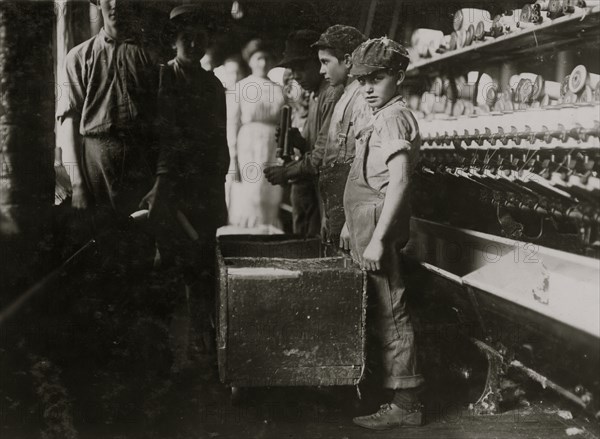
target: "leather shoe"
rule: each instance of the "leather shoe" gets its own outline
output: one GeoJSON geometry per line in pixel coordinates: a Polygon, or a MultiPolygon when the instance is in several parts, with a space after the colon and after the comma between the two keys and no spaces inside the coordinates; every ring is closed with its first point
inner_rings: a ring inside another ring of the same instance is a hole
{"type": "Polygon", "coordinates": [[[399,407],[396,404],[390,403],[382,405],[376,413],[366,416],[356,417],[352,420],[355,424],[361,427],[374,430],[386,430],[402,426],[422,426],[422,413],[420,408],[413,410],[406,410],[399,407]]]}

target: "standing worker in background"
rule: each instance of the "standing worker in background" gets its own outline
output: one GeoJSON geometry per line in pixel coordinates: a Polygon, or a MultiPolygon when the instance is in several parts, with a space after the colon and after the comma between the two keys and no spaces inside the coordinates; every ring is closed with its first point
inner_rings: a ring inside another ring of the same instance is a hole
{"type": "Polygon", "coordinates": [[[373,111],[369,123],[357,135],[356,155],[347,180],[344,195],[344,206],[347,221],[342,232],[340,246],[352,252],[352,256],[368,273],[368,290],[375,303],[373,318],[367,325],[372,325],[380,343],[378,347],[383,368],[383,385],[389,390],[388,401],[374,414],[355,418],[353,422],[366,429],[383,430],[404,425],[413,426],[422,424],[421,407],[418,398],[418,389],[424,381],[417,369],[413,327],[407,310],[401,251],[408,242],[410,215],[409,184],[418,156],[421,142],[417,122],[399,94],[398,87],[403,80],[410,59],[406,48],[386,37],[370,40],[360,45],[353,53],[351,74],[357,78],[366,99],[373,111]]]}
{"type": "Polygon", "coordinates": [[[275,133],[284,101],[282,87],[271,81],[267,75],[272,65],[272,55],[270,50],[261,39],[252,39],[243,49],[242,54],[252,71],[251,75],[237,83],[234,95],[235,99],[230,100],[233,109],[229,112],[228,129],[228,142],[231,149],[232,159],[236,164],[241,181],[232,183],[229,207],[229,220],[232,225],[243,228],[256,228],[266,233],[281,229],[279,210],[283,193],[282,188],[270,185],[262,176],[265,165],[276,161],[276,148],[275,133]]]}
{"type": "MultiPolygon", "coordinates": [[[[310,46],[320,37],[317,32],[309,30],[300,30],[289,34],[286,43],[286,48],[283,59],[279,65],[291,69],[292,75],[302,88],[310,92],[308,114],[306,123],[301,135],[297,129],[289,130],[289,140],[292,147],[306,153],[312,151],[317,142],[325,143],[334,106],[341,96],[343,89],[342,85],[332,86],[320,74],[320,64],[318,58],[317,49],[310,46]]],[[[291,189],[291,199],[293,211],[293,233],[305,236],[318,236],[320,232],[321,217],[316,175],[312,173],[302,173],[302,161],[295,161],[284,167],[269,167],[265,169],[265,175],[272,184],[285,184],[290,179],[294,178],[291,189]]]]}
{"type": "Polygon", "coordinates": [[[159,101],[160,162],[165,164],[171,177],[171,190],[170,205],[185,215],[200,237],[192,245],[187,238],[178,243],[171,237],[166,245],[161,246],[162,253],[172,251],[171,255],[183,269],[188,301],[192,310],[192,320],[198,325],[205,344],[209,344],[209,314],[213,307],[214,254],[216,242],[216,230],[227,223],[227,213],[224,184],[229,165],[229,153],[226,136],[226,113],[225,92],[221,83],[212,72],[208,72],[202,68],[200,61],[205,52],[207,37],[201,26],[199,7],[188,5],[175,7],[170,14],[171,32],[176,50],[176,57],[161,67],[159,101]]]}
{"type": "MultiPolygon", "coordinates": [[[[57,103],[57,118],[61,123],[63,138],[64,162],[71,166],[72,206],[78,210],[91,208],[96,234],[108,224],[117,223],[139,209],[140,200],[147,200],[152,220],[157,220],[164,209],[168,183],[167,168],[151,159],[159,74],[156,60],[144,45],[138,29],[134,26],[136,15],[131,1],[118,0],[90,0],[101,10],[104,26],[97,35],[75,47],[68,54],[64,65],[69,86],[68,91],[57,103]]],[[[116,248],[127,246],[127,239],[115,239],[116,248]]],[[[154,245],[150,243],[148,251],[153,253],[154,245]]]]}
{"type": "Polygon", "coordinates": [[[345,183],[354,154],[354,137],[357,128],[365,125],[370,115],[370,109],[359,91],[359,86],[348,74],[352,66],[351,55],[354,49],[367,38],[353,26],[335,25],[327,29],[311,47],[318,49],[318,55],[321,65],[320,72],[332,87],[343,88],[343,93],[334,107],[327,132],[318,136],[312,151],[304,156],[299,164],[281,169],[277,168],[268,168],[265,173],[268,180],[275,184],[281,184],[290,179],[318,175],[318,185],[322,208],[321,235],[324,242],[337,243],[345,220],[343,206],[343,192],[345,183]]]}

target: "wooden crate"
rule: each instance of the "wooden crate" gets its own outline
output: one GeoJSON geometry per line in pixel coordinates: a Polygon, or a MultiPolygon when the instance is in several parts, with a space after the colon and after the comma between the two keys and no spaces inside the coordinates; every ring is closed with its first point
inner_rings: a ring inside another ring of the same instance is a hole
{"type": "Polygon", "coordinates": [[[218,274],[218,325],[217,336],[220,379],[232,387],[354,385],[360,381],[364,367],[366,280],[364,273],[345,256],[323,256],[331,252],[318,239],[300,240],[285,236],[255,236],[231,235],[220,237],[217,250],[218,274]]]}

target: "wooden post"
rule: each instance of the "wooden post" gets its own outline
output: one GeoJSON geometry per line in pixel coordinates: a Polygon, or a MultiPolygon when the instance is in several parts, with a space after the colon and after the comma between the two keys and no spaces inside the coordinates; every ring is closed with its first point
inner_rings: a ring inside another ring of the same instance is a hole
{"type": "Polygon", "coordinates": [[[570,74],[575,66],[574,58],[572,51],[561,51],[557,53],[556,60],[556,72],[554,80],[558,82],[562,82],[566,75],[570,74]]]}
{"type": "Polygon", "coordinates": [[[356,27],[362,32],[363,31],[364,31],[366,25],[368,12],[369,8],[370,0],[361,0],[359,4],[360,4],[360,15],[359,20],[356,27]]]}
{"type": "Polygon", "coordinates": [[[49,217],[54,199],[54,176],[53,167],[54,145],[53,127],[54,123],[55,85],[52,44],[54,13],[52,1],[5,0],[0,3],[0,246],[3,252],[0,267],[1,290],[4,296],[6,286],[10,289],[10,280],[23,273],[26,266],[31,264],[46,226],[50,224],[49,217]]]}
{"type": "Polygon", "coordinates": [[[370,0],[369,8],[364,32],[365,36],[369,37],[371,32],[373,22],[377,6],[378,0],[370,0]]]}
{"type": "Polygon", "coordinates": [[[396,35],[398,26],[402,0],[395,0],[395,4],[392,19],[388,36],[391,39],[396,40],[396,35]]]}
{"type": "Polygon", "coordinates": [[[502,90],[508,90],[508,86],[510,78],[515,74],[519,73],[515,67],[514,63],[510,62],[503,62],[500,68],[500,86],[502,90]]]}

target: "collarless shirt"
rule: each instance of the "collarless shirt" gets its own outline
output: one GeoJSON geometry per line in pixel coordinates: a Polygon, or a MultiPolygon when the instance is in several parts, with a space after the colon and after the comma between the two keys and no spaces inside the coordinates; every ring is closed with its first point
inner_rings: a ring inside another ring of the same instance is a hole
{"type": "Polygon", "coordinates": [[[302,134],[307,144],[307,151],[312,151],[318,142],[325,143],[327,139],[327,134],[334,106],[341,96],[343,89],[341,86],[333,87],[326,81],[322,79],[319,89],[315,92],[311,93],[309,103],[307,119],[302,134]]]}
{"type": "Polygon", "coordinates": [[[358,82],[354,80],[348,84],[342,89],[341,86],[333,88],[335,104],[331,112],[329,123],[322,128],[310,154],[306,155],[301,168],[303,174],[314,175],[318,174],[320,167],[332,165],[338,161],[351,162],[355,154],[355,133],[367,123],[371,111],[360,89],[358,82]],[[345,154],[340,158],[341,148],[345,148],[345,154]]]}
{"type": "Polygon", "coordinates": [[[358,81],[354,80],[345,87],[343,92],[333,111],[331,118],[326,145],[323,157],[322,166],[327,166],[332,164],[341,159],[342,162],[351,162],[355,155],[355,134],[365,126],[371,113],[371,111],[360,89],[358,81]],[[341,148],[346,148],[344,156],[340,158],[341,148]]]}
{"type": "Polygon", "coordinates": [[[57,119],[62,120],[69,115],[80,119],[80,134],[86,136],[106,135],[116,132],[135,132],[148,130],[152,125],[154,117],[158,87],[158,66],[150,52],[145,49],[139,38],[131,38],[116,40],[110,37],[103,28],[97,35],[72,49],[66,57],[65,66],[67,83],[60,85],[62,92],[57,104],[57,119]]]}
{"type": "Polygon", "coordinates": [[[373,112],[366,126],[357,136],[357,148],[367,148],[364,167],[365,177],[368,184],[375,189],[384,193],[389,183],[389,173],[388,164],[390,160],[398,154],[405,151],[409,154],[409,169],[405,169],[405,178],[409,179],[418,158],[421,142],[417,121],[410,110],[406,106],[401,96],[395,96],[387,104],[373,112]]]}

